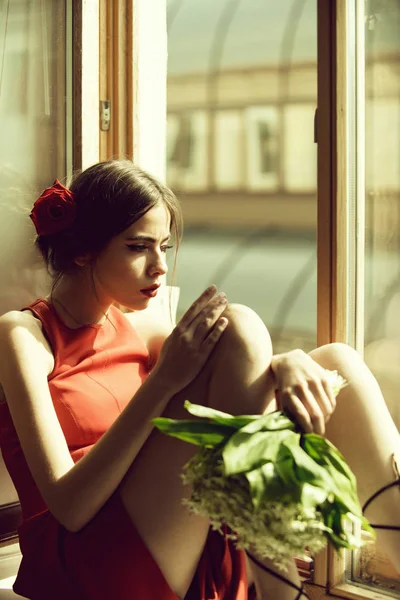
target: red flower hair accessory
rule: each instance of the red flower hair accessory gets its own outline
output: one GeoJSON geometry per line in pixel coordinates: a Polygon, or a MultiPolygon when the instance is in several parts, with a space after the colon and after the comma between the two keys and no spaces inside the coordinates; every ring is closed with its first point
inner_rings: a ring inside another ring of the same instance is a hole
{"type": "Polygon", "coordinates": [[[35,202],[30,217],[35,225],[36,231],[39,236],[50,235],[66,230],[74,223],[76,216],[76,205],[73,193],[63,185],[56,179],[52,187],[45,189],[39,198],[35,202]]]}

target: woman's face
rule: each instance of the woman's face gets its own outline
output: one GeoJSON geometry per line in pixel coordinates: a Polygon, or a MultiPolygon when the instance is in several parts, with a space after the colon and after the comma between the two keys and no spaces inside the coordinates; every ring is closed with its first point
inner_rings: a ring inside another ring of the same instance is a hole
{"type": "Polygon", "coordinates": [[[114,237],[96,259],[93,270],[93,276],[98,299],[105,304],[115,302],[133,310],[143,310],[157,293],[157,288],[161,283],[161,277],[167,273],[166,252],[169,247],[171,219],[168,211],[164,204],[158,203],[136,222],[120,234],[114,237]]]}

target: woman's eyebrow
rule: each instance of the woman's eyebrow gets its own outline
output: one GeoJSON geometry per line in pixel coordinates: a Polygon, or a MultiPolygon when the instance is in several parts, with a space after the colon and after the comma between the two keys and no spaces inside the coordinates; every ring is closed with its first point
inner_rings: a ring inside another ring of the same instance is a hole
{"type": "MultiPolygon", "coordinates": [[[[143,241],[152,243],[156,243],[157,241],[156,239],[150,236],[143,235],[139,235],[137,236],[133,236],[135,237],[130,236],[126,238],[126,241],[143,241]]],[[[167,235],[162,241],[164,242],[169,240],[170,236],[171,235],[167,235]]]]}

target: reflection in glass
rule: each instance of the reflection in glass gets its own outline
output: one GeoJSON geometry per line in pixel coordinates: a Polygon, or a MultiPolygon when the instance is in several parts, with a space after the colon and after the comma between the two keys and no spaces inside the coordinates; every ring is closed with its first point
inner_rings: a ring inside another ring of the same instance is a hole
{"type": "MultiPolygon", "coordinates": [[[[365,104],[365,148],[358,148],[359,153],[365,151],[365,278],[364,282],[365,304],[364,322],[365,360],[377,378],[382,389],[389,409],[398,427],[400,426],[400,405],[399,400],[400,378],[400,149],[400,5],[398,0],[388,0],[377,2],[357,0],[358,23],[364,23],[360,43],[365,49],[365,53],[357,67],[365,78],[365,96],[358,101],[365,104]]],[[[400,598],[400,574],[396,573],[387,557],[378,545],[367,546],[359,553],[348,554],[347,576],[349,580],[400,598]]]]}
{"type": "Polygon", "coordinates": [[[299,346],[306,350],[316,346],[316,147],[313,141],[317,87],[316,0],[282,0],[275,2],[260,0],[223,0],[217,3],[213,0],[171,0],[168,4],[169,59],[168,68],[168,153],[167,180],[182,200],[186,227],[178,268],[178,283],[181,288],[179,313],[183,312],[200,292],[210,283],[215,283],[226,292],[230,301],[247,304],[257,311],[269,328],[277,351],[299,346]]]}
{"type": "Polygon", "coordinates": [[[365,39],[365,73],[366,85],[365,104],[366,112],[365,135],[366,189],[366,263],[365,286],[365,358],[379,380],[392,415],[400,427],[400,406],[398,400],[398,392],[400,381],[400,327],[399,323],[400,279],[400,4],[394,0],[390,0],[384,3],[372,4],[366,20],[365,39]]]}
{"type": "Polygon", "coordinates": [[[44,188],[52,184],[56,177],[62,180],[67,174],[66,153],[66,43],[65,35],[66,19],[66,3],[53,0],[7,2],[3,0],[0,5],[0,99],[1,144],[0,149],[0,197],[1,225],[0,238],[2,242],[0,257],[0,314],[19,307],[38,296],[36,287],[42,285],[46,275],[38,267],[37,257],[33,250],[34,229],[28,216],[29,210],[35,199],[44,188]]]}
{"type": "MultiPolygon", "coordinates": [[[[48,280],[41,261],[33,248],[35,233],[29,217],[30,209],[35,199],[44,188],[52,184],[56,177],[62,180],[70,169],[66,159],[66,109],[66,25],[70,17],[67,8],[68,2],[59,0],[40,0],[33,2],[29,0],[0,0],[0,113],[1,133],[0,156],[0,314],[27,305],[47,290],[48,280]]],[[[0,459],[0,505],[16,501],[16,493],[0,459]]]]}
{"type": "Polygon", "coordinates": [[[272,191],[277,189],[279,185],[279,112],[276,106],[254,106],[246,109],[245,113],[246,145],[248,165],[248,176],[246,184],[247,189],[254,191],[258,190],[263,191],[272,191]]]}

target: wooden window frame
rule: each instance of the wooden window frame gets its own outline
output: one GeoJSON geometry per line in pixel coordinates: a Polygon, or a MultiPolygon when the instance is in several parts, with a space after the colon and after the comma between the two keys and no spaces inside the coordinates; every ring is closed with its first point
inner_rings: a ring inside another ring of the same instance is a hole
{"type": "MultiPolygon", "coordinates": [[[[349,78],[349,58],[351,54],[349,45],[347,9],[355,0],[318,0],[318,113],[317,124],[318,146],[318,282],[317,323],[318,345],[334,342],[348,342],[363,353],[363,334],[357,321],[362,313],[362,294],[355,293],[355,287],[363,283],[363,231],[363,221],[357,223],[349,208],[350,203],[357,203],[364,191],[364,158],[358,158],[357,173],[350,173],[349,155],[356,150],[349,138],[349,119],[356,117],[359,131],[363,126],[363,115],[352,115],[351,99],[347,85],[349,78]],[[351,262],[357,261],[357,273],[361,269],[361,281],[352,282],[348,275],[351,262]],[[352,247],[348,236],[349,227],[353,232],[357,226],[358,247],[352,247]],[[349,190],[348,182],[350,176],[355,176],[357,190],[349,190]],[[353,311],[349,309],[349,304],[354,304],[353,311]]],[[[331,546],[315,557],[312,583],[305,585],[312,600],[320,600],[332,598],[387,600],[389,596],[376,589],[369,589],[345,582],[345,570],[344,557],[335,553],[331,546]]],[[[357,81],[358,93],[362,94],[362,81],[357,81]]],[[[358,141],[362,141],[363,131],[358,141]]]]}
{"type": "Polygon", "coordinates": [[[166,167],[166,101],[167,53],[166,0],[116,0],[112,3],[107,0],[99,0],[100,5],[99,54],[99,100],[109,100],[111,110],[111,123],[108,131],[99,130],[99,160],[122,159],[131,160],[160,179],[165,181],[166,167]]]}
{"type": "MultiPolygon", "coordinates": [[[[82,0],[75,0],[73,6],[73,170],[80,170],[98,161],[113,158],[133,159],[159,177],[165,180],[166,130],[166,1],[162,0],[96,0],[89,3],[82,0]],[[165,46],[165,57],[159,54],[150,74],[145,65],[151,62],[150,43],[143,40],[143,33],[161,36],[160,44],[165,46]],[[111,100],[111,125],[108,131],[101,130],[99,124],[100,100],[111,100]],[[145,108],[155,95],[158,101],[151,114],[145,108]],[[158,11],[165,14],[155,24],[154,19],[156,2],[158,11]]],[[[349,247],[346,233],[348,225],[347,157],[346,20],[346,6],[351,0],[318,0],[318,102],[317,125],[318,151],[318,282],[317,321],[318,345],[339,341],[348,342],[350,327],[347,306],[349,292],[347,273],[349,247]]],[[[311,600],[334,598],[371,599],[388,599],[385,595],[343,583],[344,561],[329,548],[317,555],[313,566],[312,583],[306,584],[311,600]]],[[[15,543],[16,537],[15,529],[18,503],[0,507],[0,525],[5,534],[0,542],[15,543]]],[[[308,561],[298,561],[300,572],[305,578],[311,574],[308,561]]]]}
{"type": "Polygon", "coordinates": [[[100,0],[99,59],[99,85],[100,101],[108,101],[110,105],[111,116],[110,127],[107,131],[99,127],[99,160],[105,160],[115,158],[133,159],[133,113],[134,109],[133,92],[133,75],[134,71],[133,60],[133,19],[134,9],[132,0],[116,0],[112,2],[105,0],[100,0]]]}

